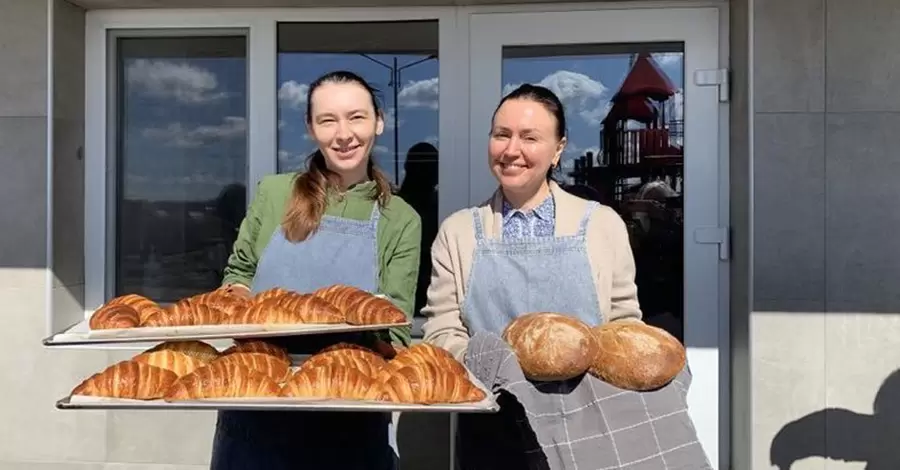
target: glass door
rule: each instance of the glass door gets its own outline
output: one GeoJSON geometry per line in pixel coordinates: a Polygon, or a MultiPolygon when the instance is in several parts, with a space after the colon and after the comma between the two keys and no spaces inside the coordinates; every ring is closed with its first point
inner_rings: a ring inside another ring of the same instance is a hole
{"type": "Polygon", "coordinates": [[[470,199],[473,204],[487,199],[497,186],[485,163],[490,118],[501,97],[522,83],[542,84],[557,93],[567,109],[568,145],[555,179],[569,192],[614,207],[628,225],[637,269],[638,293],[646,321],[669,331],[686,344],[693,380],[688,401],[701,440],[712,462],[719,462],[720,434],[727,430],[720,420],[720,394],[727,386],[727,377],[720,373],[720,348],[727,349],[720,327],[727,324],[722,274],[726,271],[727,252],[725,218],[719,210],[728,204],[721,192],[728,189],[719,148],[720,115],[727,115],[714,79],[719,69],[719,10],[712,8],[684,8],[477,14],[470,15],[470,199]]]}

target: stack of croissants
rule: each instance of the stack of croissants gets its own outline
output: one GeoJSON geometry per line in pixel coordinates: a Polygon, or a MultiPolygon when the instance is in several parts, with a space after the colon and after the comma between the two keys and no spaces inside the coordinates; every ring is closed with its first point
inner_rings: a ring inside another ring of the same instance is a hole
{"type": "Polygon", "coordinates": [[[148,400],[178,401],[204,399],[261,398],[330,399],[418,404],[445,404],[478,402],[486,398],[485,392],[470,381],[466,368],[443,349],[422,343],[399,351],[393,358],[388,359],[365,347],[348,343],[339,343],[328,347],[311,356],[296,369],[285,349],[261,340],[244,340],[221,352],[207,343],[199,341],[171,341],[162,343],[127,360],[117,363],[86,379],[72,391],[72,396],[84,396],[148,400]]]}
{"type": "Polygon", "coordinates": [[[352,325],[401,324],[408,321],[404,313],[388,300],[350,286],[334,285],[306,294],[275,288],[261,292],[250,298],[239,295],[226,288],[219,289],[186,298],[166,307],[162,307],[154,301],[138,294],[128,294],[114,298],[95,311],[88,322],[91,330],[149,327],[165,327],[211,325],[243,325],[338,324],[343,323],[352,325]]]}
{"type": "Polygon", "coordinates": [[[563,381],[575,378],[587,373],[619,388],[636,391],[648,391],[661,388],[670,382],[684,369],[686,362],[686,351],[682,344],[665,330],[637,321],[614,321],[592,328],[583,322],[571,316],[548,312],[536,312],[520,316],[508,324],[503,333],[503,339],[510,344],[526,377],[535,381],[563,381]]]}

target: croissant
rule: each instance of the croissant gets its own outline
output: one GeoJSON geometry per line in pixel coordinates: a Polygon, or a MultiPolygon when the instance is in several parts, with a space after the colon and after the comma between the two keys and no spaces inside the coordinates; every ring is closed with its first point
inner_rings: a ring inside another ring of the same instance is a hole
{"type": "Polygon", "coordinates": [[[368,292],[351,286],[343,285],[335,285],[324,288],[314,291],[312,295],[319,297],[335,306],[340,312],[349,313],[353,305],[359,301],[371,296],[368,292]]]}
{"type": "Polygon", "coordinates": [[[237,295],[231,294],[224,290],[219,289],[212,291],[196,295],[187,299],[188,303],[199,305],[204,305],[220,311],[226,316],[230,316],[249,307],[252,302],[248,299],[237,295]]]}
{"type": "Polygon", "coordinates": [[[281,396],[285,397],[310,398],[329,398],[355,400],[382,400],[384,396],[384,389],[378,382],[353,368],[334,364],[330,364],[320,367],[301,369],[291,377],[282,389],[281,396]]]}
{"type": "Polygon", "coordinates": [[[123,304],[106,304],[94,312],[89,321],[89,327],[94,330],[107,329],[132,328],[140,326],[140,314],[133,308],[123,304]]]}
{"type": "Polygon", "coordinates": [[[398,353],[392,360],[388,362],[389,368],[385,370],[389,373],[398,370],[403,367],[416,365],[429,362],[450,373],[468,377],[468,370],[448,352],[442,348],[434,346],[428,343],[419,343],[398,353]]]}
{"type": "Polygon", "coordinates": [[[204,304],[194,304],[182,301],[172,305],[168,309],[156,313],[147,318],[141,325],[145,327],[162,327],[185,326],[210,325],[221,324],[227,316],[221,311],[204,304]]]}
{"type": "Polygon", "coordinates": [[[117,297],[109,301],[106,305],[126,305],[135,309],[139,314],[141,322],[160,311],[163,310],[157,303],[143,296],[136,294],[129,294],[117,297]]]}
{"type": "Polygon", "coordinates": [[[365,375],[374,379],[379,377],[383,369],[386,367],[387,363],[383,358],[374,352],[363,347],[346,343],[339,343],[322,350],[305,361],[300,369],[306,369],[320,367],[335,364],[355,369],[365,375]]]}
{"type": "Polygon", "coordinates": [[[297,312],[303,319],[304,323],[332,324],[345,322],[345,315],[330,303],[318,297],[308,294],[298,294],[292,292],[279,297],[279,302],[282,307],[297,312]]]}
{"type": "Polygon", "coordinates": [[[272,379],[267,376],[244,365],[215,361],[208,365],[177,379],[168,390],[164,397],[166,401],[203,399],[208,398],[236,398],[277,397],[280,391],[279,385],[272,379]]]}
{"type": "Polygon", "coordinates": [[[157,350],[159,351],[146,352],[139,354],[132,358],[135,361],[172,371],[179,377],[189,374],[198,368],[202,367],[206,364],[203,360],[193,357],[181,352],[170,350],[157,350]]]}
{"type": "Polygon", "coordinates": [[[94,374],[86,379],[73,389],[72,395],[77,395],[145,400],[160,399],[178,378],[175,372],[140,362],[127,360],[115,364],[98,373],[94,374]]]}
{"type": "Polygon", "coordinates": [[[190,340],[182,341],[169,341],[161,343],[144,352],[148,353],[167,350],[181,353],[199,359],[204,363],[208,363],[218,358],[220,354],[216,348],[202,341],[190,340]]]}
{"type": "Polygon", "coordinates": [[[298,311],[288,309],[283,306],[278,298],[273,298],[252,305],[251,307],[228,318],[227,322],[233,324],[304,324],[304,319],[302,314],[298,311]]]}
{"type": "Polygon", "coordinates": [[[279,298],[284,295],[290,293],[290,291],[279,287],[274,288],[270,289],[260,292],[253,297],[251,303],[257,303],[262,302],[266,300],[272,299],[279,298]]]}
{"type": "Polygon", "coordinates": [[[238,341],[236,340],[235,344],[226,349],[223,354],[226,355],[238,353],[260,353],[269,355],[289,365],[291,360],[286,349],[276,345],[260,340],[252,340],[238,341]]]}
{"type": "Polygon", "coordinates": [[[430,362],[426,362],[415,365],[403,367],[393,372],[383,384],[387,399],[392,402],[425,404],[446,403],[467,403],[481,401],[486,397],[485,392],[477,387],[465,376],[449,372],[430,362]]]}
{"type": "Polygon", "coordinates": [[[388,300],[370,295],[368,295],[353,304],[347,312],[347,323],[354,325],[387,324],[395,324],[406,323],[408,320],[405,313],[388,300]]]}
{"type": "Polygon", "coordinates": [[[284,383],[290,375],[290,363],[282,361],[275,357],[268,354],[248,352],[242,352],[224,355],[214,363],[235,364],[242,365],[264,374],[272,379],[277,383],[284,383]]]}

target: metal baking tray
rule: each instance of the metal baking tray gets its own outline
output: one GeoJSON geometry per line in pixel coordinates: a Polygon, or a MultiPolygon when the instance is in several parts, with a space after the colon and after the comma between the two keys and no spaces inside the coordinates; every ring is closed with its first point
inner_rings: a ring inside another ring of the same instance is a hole
{"type": "Polygon", "coordinates": [[[366,325],[334,324],[257,325],[213,325],[93,330],[88,327],[88,320],[84,320],[60,332],[43,339],[42,344],[46,347],[58,347],[78,345],[151,342],[182,340],[238,339],[311,335],[334,333],[346,333],[381,330],[397,327],[411,326],[411,322],[396,324],[366,325]]]}
{"type": "Polygon", "coordinates": [[[169,402],[162,400],[141,400],[80,396],[69,396],[56,401],[56,408],[62,410],[246,410],[269,411],[329,411],[352,412],[425,412],[462,413],[495,413],[500,409],[491,391],[480,381],[470,373],[470,380],[486,393],[486,398],[480,402],[455,404],[433,404],[429,405],[331,399],[265,398],[210,399],[169,402]]]}

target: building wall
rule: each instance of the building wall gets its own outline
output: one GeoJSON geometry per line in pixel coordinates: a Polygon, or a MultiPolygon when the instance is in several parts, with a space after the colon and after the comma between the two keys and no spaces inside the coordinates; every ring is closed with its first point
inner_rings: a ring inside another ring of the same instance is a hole
{"type": "Polygon", "coordinates": [[[895,141],[900,124],[900,93],[895,83],[900,64],[900,3],[890,0],[791,0],[753,0],[754,151],[753,155],[754,297],[750,326],[752,369],[752,468],[838,469],[893,468],[900,466],[900,447],[888,444],[900,428],[900,412],[895,404],[900,392],[900,349],[895,346],[900,330],[900,293],[894,286],[900,274],[900,213],[894,205],[900,196],[900,162],[895,141]]]}

